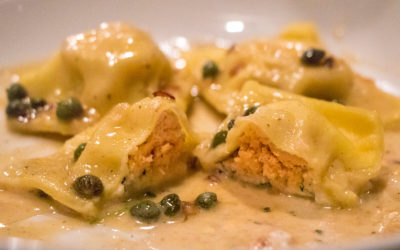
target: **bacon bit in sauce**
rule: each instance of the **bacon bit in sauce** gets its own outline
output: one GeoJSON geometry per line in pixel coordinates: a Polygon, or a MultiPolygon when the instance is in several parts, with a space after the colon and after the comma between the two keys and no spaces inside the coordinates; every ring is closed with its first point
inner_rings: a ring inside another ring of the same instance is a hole
{"type": "Polygon", "coordinates": [[[233,67],[231,69],[229,72],[230,76],[234,76],[238,74],[241,70],[245,68],[246,64],[242,62],[240,62],[233,67]]]}
{"type": "Polygon", "coordinates": [[[156,97],[164,97],[168,98],[172,100],[175,100],[175,97],[172,95],[166,92],[162,91],[157,91],[153,93],[153,96],[156,97]]]}
{"type": "Polygon", "coordinates": [[[269,238],[259,238],[252,248],[250,249],[269,249],[271,248],[271,244],[269,240],[267,239],[269,238]]]}
{"type": "Polygon", "coordinates": [[[231,45],[227,51],[227,54],[229,54],[233,52],[236,48],[236,46],[234,43],[232,46],[231,45]]]}
{"type": "Polygon", "coordinates": [[[334,58],[330,56],[331,57],[328,57],[324,60],[322,64],[325,66],[327,66],[329,68],[333,68],[335,63],[335,62],[334,58]]]}
{"type": "Polygon", "coordinates": [[[182,201],[181,204],[181,208],[184,215],[184,221],[186,221],[190,215],[196,215],[198,213],[198,209],[194,202],[190,202],[182,201]]]}
{"type": "Polygon", "coordinates": [[[220,178],[216,175],[212,174],[207,176],[207,180],[209,180],[212,184],[216,184],[221,182],[220,178]]]}
{"type": "Polygon", "coordinates": [[[201,162],[199,162],[197,157],[191,157],[188,161],[187,165],[190,169],[194,170],[199,169],[201,168],[200,163],[201,162]]]}

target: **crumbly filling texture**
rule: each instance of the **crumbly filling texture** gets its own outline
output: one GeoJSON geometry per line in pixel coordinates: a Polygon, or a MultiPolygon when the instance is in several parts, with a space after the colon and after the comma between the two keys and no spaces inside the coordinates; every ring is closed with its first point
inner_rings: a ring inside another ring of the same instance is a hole
{"type": "Polygon", "coordinates": [[[190,152],[187,152],[184,147],[185,143],[185,136],[177,117],[172,111],[165,111],[160,116],[153,131],[146,141],[133,152],[128,155],[128,162],[129,174],[124,181],[125,189],[127,193],[137,192],[149,188],[156,188],[161,185],[177,180],[186,175],[188,168],[187,164],[190,158],[190,152]]]}
{"type": "Polygon", "coordinates": [[[249,128],[239,137],[239,148],[227,159],[222,162],[223,168],[227,170],[237,178],[243,181],[257,185],[262,184],[269,184],[280,191],[288,193],[306,196],[311,196],[312,189],[309,170],[306,162],[302,159],[298,157],[282,151],[278,149],[264,136],[255,128],[249,128]]]}

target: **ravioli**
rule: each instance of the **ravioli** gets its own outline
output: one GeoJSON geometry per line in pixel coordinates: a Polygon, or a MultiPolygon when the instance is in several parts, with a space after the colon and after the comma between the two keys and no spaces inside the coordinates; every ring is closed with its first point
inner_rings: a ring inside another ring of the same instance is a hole
{"type": "Polygon", "coordinates": [[[353,87],[347,100],[345,104],[362,108],[369,110],[375,111],[380,115],[386,130],[398,130],[400,127],[400,98],[389,94],[377,88],[373,80],[356,74],[355,77],[353,87]]]}
{"type": "Polygon", "coordinates": [[[308,22],[294,22],[296,23],[291,23],[286,25],[279,34],[279,38],[286,40],[293,41],[299,41],[315,43],[320,43],[320,39],[315,24],[308,22]]]}
{"type": "Polygon", "coordinates": [[[377,88],[373,80],[363,77],[352,71],[348,64],[341,59],[325,52],[325,56],[318,66],[305,65],[302,61],[303,53],[310,48],[324,50],[315,27],[312,23],[292,23],[283,28],[278,37],[270,39],[259,39],[237,44],[227,50],[213,46],[197,47],[183,54],[182,58],[187,65],[180,71],[178,75],[181,82],[197,86],[201,96],[219,112],[225,115],[231,113],[235,105],[235,99],[245,82],[253,79],[263,85],[310,97],[337,102],[378,112],[382,119],[385,129],[398,129],[400,125],[400,99],[377,88]],[[210,61],[215,62],[218,68],[218,73],[213,77],[204,77],[202,73],[203,65],[210,61]]]}
{"type": "Polygon", "coordinates": [[[188,107],[193,96],[197,96],[199,94],[197,88],[200,82],[199,79],[201,79],[201,69],[205,61],[210,60],[220,62],[224,56],[227,50],[211,45],[201,45],[199,46],[195,46],[189,51],[181,51],[179,56],[177,60],[175,60],[175,65],[179,66],[177,69],[172,82],[173,83],[166,87],[166,91],[173,94],[178,97],[177,102],[181,102],[181,106],[188,107]]]}
{"type": "Polygon", "coordinates": [[[89,31],[69,37],[60,50],[50,59],[41,65],[27,71],[19,72],[19,81],[27,90],[31,98],[45,99],[48,105],[44,109],[25,119],[16,119],[10,118],[9,122],[12,127],[25,131],[40,132],[52,132],[67,135],[73,135],[83,130],[97,121],[115,105],[121,102],[133,103],[164,87],[171,80],[172,70],[168,60],[148,34],[141,30],[124,23],[103,23],[98,29],[89,31]],[[80,101],[84,111],[81,116],[68,122],[57,119],[56,110],[58,101],[73,97],[80,101]]]}
{"type": "Polygon", "coordinates": [[[192,58],[198,62],[189,65],[184,70],[192,72],[195,77],[189,77],[188,81],[193,82],[199,86],[201,95],[220,112],[225,114],[229,113],[232,106],[232,99],[247,80],[256,80],[261,84],[303,95],[328,100],[345,100],[351,91],[353,74],[350,68],[342,59],[334,57],[327,53],[319,66],[304,65],[301,61],[302,55],[308,48],[323,49],[323,47],[319,42],[318,36],[313,26],[309,24],[298,24],[297,26],[289,27],[278,38],[254,40],[235,45],[223,53],[214,53],[219,49],[204,51],[200,57],[195,49],[192,58]],[[219,69],[219,74],[214,77],[202,77],[202,65],[211,60],[215,61],[219,69]]]}
{"type": "Polygon", "coordinates": [[[87,217],[95,217],[101,209],[103,203],[111,199],[126,198],[150,188],[155,189],[180,179],[188,173],[191,161],[191,154],[196,142],[189,128],[187,119],[181,108],[171,99],[164,97],[156,97],[154,98],[146,98],[132,105],[125,103],[119,104],[94,126],[90,127],[67,141],[60,151],[48,157],[28,160],[16,166],[11,166],[9,170],[9,176],[0,180],[9,184],[30,189],[40,189],[49,195],[55,200],[87,217]],[[104,189],[101,196],[90,199],[80,197],[72,187],[74,182],[77,178],[88,174],[96,176],[101,179],[104,189]],[[87,144],[78,159],[74,161],[74,151],[82,142],[87,144]]]}
{"type": "Polygon", "coordinates": [[[195,153],[206,170],[221,168],[231,173],[240,180],[255,184],[270,184],[277,189],[283,192],[313,198],[320,204],[346,207],[355,205],[359,203],[359,194],[371,178],[375,177],[379,170],[383,151],[383,132],[380,120],[376,113],[356,108],[300,96],[260,85],[253,81],[249,81],[245,85],[236,102],[237,108],[220,127],[218,135],[225,131],[225,137],[221,140],[217,135],[212,139],[207,140],[198,146],[195,153]]]}

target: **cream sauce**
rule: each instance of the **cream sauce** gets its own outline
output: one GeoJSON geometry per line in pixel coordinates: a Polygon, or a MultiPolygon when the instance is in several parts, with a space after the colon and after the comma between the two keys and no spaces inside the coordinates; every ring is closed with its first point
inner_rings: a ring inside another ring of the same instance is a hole
{"type": "MultiPolygon", "coordinates": [[[[178,193],[183,201],[193,201],[200,192],[211,191],[218,195],[219,203],[212,211],[202,211],[185,219],[182,214],[172,219],[162,217],[158,223],[152,224],[140,223],[130,216],[128,208],[130,204],[115,204],[106,208],[106,216],[100,220],[92,222],[83,221],[69,210],[48,199],[38,197],[37,193],[0,188],[0,236],[42,240],[47,244],[71,243],[71,238],[77,244],[98,247],[177,248],[216,248],[281,247],[287,245],[311,245],[323,242],[328,243],[344,242],[374,235],[379,236],[400,232],[400,148],[397,144],[400,139],[400,132],[388,132],[385,136],[386,149],[381,172],[374,180],[374,189],[363,196],[363,203],[360,207],[349,209],[336,209],[324,208],[307,199],[281,194],[267,188],[254,187],[219,175],[210,176],[202,172],[195,173],[174,186],[166,188],[152,200],[159,202],[166,193],[178,193]],[[269,207],[272,212],[264,212],[264,207],[269,207]]],[[[11,131],[5,125],[4,111],[0,114],[0,133],[4,136],[0,137],[0,172],[18,159],[42,155],[53,152],[62,144],[63,138],[49,138],[18,134],[11,131]]],[[[191,115],[191,122],[196,130],[205,134],[208,128],[215,128],[220,121],[220,117],[213,115],[213,119],[208,119],[212,110],[200,100],[196,100],[191,115]]],[[[0,109],[5,110],[5,84],[9,82],[11,75],[6,69],[0,72],[0,94],[0,109]]]]}

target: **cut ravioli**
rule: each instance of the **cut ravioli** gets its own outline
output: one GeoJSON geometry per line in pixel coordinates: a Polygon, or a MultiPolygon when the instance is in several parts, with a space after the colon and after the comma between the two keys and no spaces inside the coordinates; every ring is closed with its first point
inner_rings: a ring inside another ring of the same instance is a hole
{"type": "MultiPolygon", "coordinates": [[[[383,123],[385,129],[400,129],[400,99],[396,97],[384,92],[376,87],[373,80],[363,77],[359,75],[355,75],[355,80],[350,94],[345,103],[351,106],[377,112],[383,123]]],[[[233,106],[230,108],[231,112],[239,112],[244,109],[253,105],[257,105],[261,103],[269,103],[284,100],[301,99],[310,102],[315,101],[309,98],[282,91],[261,85],[255,81],[247,81],[243,86],[241,92],[232,99],[233,106]]],[[[328,104],[322,106],[318,105],[318,109],[320,109],[328,104]]],[[[321,103],[317,99],[315,103],[321,103]]]]}
{"type": "Polygon", "coordinates": [[[367,182],[376,175],[379,170],[383,151],[383,134],[380,121],[375,113],[334,103],[316,100],[276,90],[250,82],[246,84],[242,94],[249,90],[248,100],[247,104],[240,107],[253,107],[245,105],[261,105],[250,112],[237,112],[231,115],[221,127],[219,131],[226,131],[226,138],[215,143],[217,136],[204,142],[198,146],[195,153],[206,170],[221,168],[231,173],[240,180],[255,184],[262,184],[269,183],[277,189],[283,192],[314,198],[317,203],[343,207],[356,205],[359,201],[358,195],[367,182]],[[263,89],[262,94],[257,94],[257,86],[263,89]]]}
{"type": "Polygon", "coordinates": [[[221,113],[228,114],[233,104],[232,99],[242,87],[247,80],[256,80],[261,84],[303,95],[328,100],[337,100],[342,101],[346,99],[352,86],[353,73],[349,66],[341,59],[326,54],[319,65],[315,66],[305,65],[301,59],[304,52],[310,48],[320,49],[324,48],[318,41],[318,35],[311,24],[300,24],[297,26],[289,27],[282,33],[280,38],[253,40],[233,46],[223,54],[209,53],[202,57],[202,61],[192,65],[197,68],[189,67],[184,70],[193,72],[195,84],[199,85],[201,95],[221,113]],[[215,61],[219,69],[219,74],[215,77],[202,78],[202,65],[210,60],[215,61]],[[304,32],[303,36],[299,35],[304,32]]]}
{"type": "Polygon", "coordinates": [[[19,73],[19,81],[27,90],[31,98],[45,99],[48,105],[38,112],[23,119],[9,119],[11,126],[24,131],[45,132],[51,132],[69,135],[78,133],[95,122],[115,105],[121,102],[133,103],[164,87],[171,80],[172,70],[168,60],[147,33],[124,23],[102,23],[99,29],[89,31],[85,33],[69,37],[65,44],[57,54],[40,66],[19,73]],[[83,114],[78,118],[68,122],[57,119],[56,110],[58,101],[75,96],[81,103],[84,110],[83,114]]]}
{"type": "Polygon", "coordinates": [[[48,157],[29,160],[17,166],[13,166],[8,170],[9,176],[1,179],[1,182],[6,182],[10,185],[31,189],[40,189],[62,204],[88,217],[93,217],[97,215],[103,203],[107,200],[126,197],[149,188],[154,189],[180,179],[188,173],[191,160],[191,152],[196,142],[188,127],[188,122],[184,113],[175,102],[165,97],[146,98],[132,105],[124,103],[115,106],[112,111],[94,126],[78,134],[66,142],[63,148],[57,153],[48,157]],[[79,177],[90,174],[99,177],[104,187],[101,196],[90,199],[80,197],[73,188],[74,181],[79,177]],[[74,150],[82,143],[86,143],[86,146],[75,163],[74,159],[74,150]]]}

